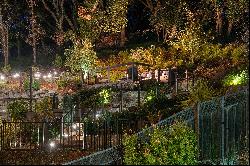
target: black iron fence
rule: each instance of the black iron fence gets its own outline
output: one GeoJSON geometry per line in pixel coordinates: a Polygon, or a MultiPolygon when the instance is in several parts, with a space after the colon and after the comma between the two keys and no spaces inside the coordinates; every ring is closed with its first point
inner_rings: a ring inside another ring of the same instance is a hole
{"type": "Polygon", "coordinates": [[[137,121],[131,121],[127,119],[101,120],[81,122],[82,121],[76,122],[71,121],[69,122],[63,122],[62,119],[58,119],[57,121],[49,122],[10,122],[3,121],[0,127],[0,144],[1,150],[19,150],[17,149],[27,150],[36,149],[51,150],[55,148],[75,148],[82,149],[90,151],[97,151],[109,148],[110,147],[121,144],[122,139],[122,135],[130,130],[134,132],[137,132],[144,126],[137,121]]]}

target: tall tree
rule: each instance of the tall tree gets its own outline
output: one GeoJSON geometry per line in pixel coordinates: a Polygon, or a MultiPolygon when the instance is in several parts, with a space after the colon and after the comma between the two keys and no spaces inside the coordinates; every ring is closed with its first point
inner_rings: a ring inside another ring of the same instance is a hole
{"type": "Polygon", "coordinates": [[[98,0],[93,3],[87,2],[84,3],[79,7],[78,14],[81,20],[80,21],[80,30],[83,35],[83,36],[87,37],[88,36],[94,39],[94,40],[98,38],[102,33],[115,34],[120,33],[120,46],[122,47],[124,46],[126,37],[125,36],[125,30],[127,23],[127,12],[129,0],[114,0],[100,1],[98,0]]]}
{"type": "Polygon", "coordinates": [[[44,35],[44,31],[38,23],[37,18],[35,12],[35,8],[37,1],[38,0],[26,0],[30,10],[30,24],[31,28],[29,28],[29,34],[27,40],[28,43],[32,46],[33,54],[33,63],[34,65],[37,64],[37,45],[39,40],[41,39],[42,35],[44,35]]]}
{"type": "Polygon", "coordinates": [[[5,20],[4,22],[2,12],[3,8],[7,9],[6,8],[8,5],[6,1],[4,1],[3,5],[1,2],[0,7],[0,36],[2,47],[4,58],[4,67],[6,68],[9,63],[9,31],[8,24],[5,20]]]}
{"type": "Polygon", "coordinates": [[[246,21],[242,18],[244,18],[244,14],[248,12],[249,5],[247,0],[227,0],[226,17],[227,15],[228,22],[227,35],[230,36],[232,30],[235,25],[238,25],[239,28],[241,21],[243,22],[246,21]]]}

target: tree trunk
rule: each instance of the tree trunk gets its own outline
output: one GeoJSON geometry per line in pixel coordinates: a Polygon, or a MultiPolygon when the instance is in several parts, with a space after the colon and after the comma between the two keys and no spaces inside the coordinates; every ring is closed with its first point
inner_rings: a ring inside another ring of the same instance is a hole
{"type": "Polygon", "coordinates": [[[32,38],[32,42],[33,58],[33,64],[36,64],[37,60],[36,47],[36,35],[35,26],[35,22],[34,7],[34,2],[33,0],[29,1],[31,2],[30,7],[31,5],[31,24],[32,38]]]}
{"type": "Polygon", "coordinates": [[[120,43],[120,47],[124,47],[126,38],[125,30],[125,26],[123,26],[121,32],[121,37],[120,41],[121,39],[120,43]]]}
{"type": "Polygon", "coordinates": [[[231,34],[231,33],[233,26],[233,22],[231,21],[230,20],[228,24],[228,28],[227,35],[230,36],[231,34]]]}
{"type": "Polygon", "coordinates": [[[17,57],[20,58],[21,54],[21,47],[20,36],[18,34],[17,41],[17,57]]]}
{"type": "Polygon", "coordinates": [[[9,62],[8,61],[9,54],[8,43],[8,27],[4,24],[2,19],[2,15],[0,15],[0,29],[2,41],[0,42],[2,42],[2,46],[4,58],[4,67],[8,67],[7,66],[9,62]]]}
{"type": "Polygon", "coordinates": [[[222,13],[221,9],[217,8],[216,11],[216,32],[219,34],[221,34],[222,26],[222,20],[223,22],[222,17],[222,13]]]}

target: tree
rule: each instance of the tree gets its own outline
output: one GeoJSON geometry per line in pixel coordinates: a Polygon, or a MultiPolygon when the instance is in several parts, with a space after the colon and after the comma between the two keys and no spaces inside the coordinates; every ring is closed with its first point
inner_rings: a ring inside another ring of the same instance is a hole
{"type": "MultiPolygon", "coordinates": [[[[4,58],[4,66],[6,69],[9,63],[9,33],[8,26],[3,20],[2,10],[2,6],[0,3],[0,36],[2,47],[4,58]]],[[[4,3],[4,4],[6,8],[7,4],[5,0],[4,3]]]]}
{"type": "Polygon", "coordinates": [[[36,18],[35,12],[36,0],[26,0],[28,4],[30,11],[30,24],[31,28],[29,28],[29,34],[27,40],[28,43],[32,46],[33,54],[33,64],[36,64],[37,62],[37,46],[38,42],[41,38],[42,34],[43,36],[45,32],[44,31],[38,23],[37,20],[37,16],[36,18]]]}
{"type": "Polygon", "coordinates": [[[157,9],[154,9],[155,14],[154,12],[150,17],[150,23],[154,28],[157,34],[158,38],[158,43],[160,40],[160,33],[162,33],[162,38],[164,42],[165,42],[173,37],[177,32],[177,30],[183,29],[184,26],[186,21],[186,14],[188,9],[186,3],[183,1],[179,1],[174,0],[170,1],[164,1],[158,4],[162,4],[157,6],[157,9]]]}
{"type": "Polygon", "coordinates": [[[230,36],[233,26],[238,24],[239,26],[240,22],[241,21],[246,21],[243,18],[245,13],[247,12],[249,6],[248,1],[244,0],[227,0],[227,7],[226,14],[228,21],[227,35],[230,36]]]}
{"type": "Polygon", "coordinates": [[[80,18],[80,31],[83,37],[86,37],[93,40],[94,41],[102,34],[106,33],[111,34],[116,33],[120,33],[120,46],[123,47],[125,43],[125,30],[127,23],[127,16],[128,0],[116,0],[98,1],[98,0],[93,3],[87,2],[86,2],[79,7],[78,14],[80,18]]]}
{"type": "Polygon", "coordinates": [[[65,50],[66,59],[65,66],[70,68],[72,72],[76,73],[81,72],[83,72],[84,76],[85,79],[87,75],[87,74],[92,72],[93,74],[95,70],[95,62],[97,58],[96,56],[96,52],[93,49],[93,44],[89,41],[91,40],[78,38],[73,35],[72,34],[73,47],[65,50]]]}

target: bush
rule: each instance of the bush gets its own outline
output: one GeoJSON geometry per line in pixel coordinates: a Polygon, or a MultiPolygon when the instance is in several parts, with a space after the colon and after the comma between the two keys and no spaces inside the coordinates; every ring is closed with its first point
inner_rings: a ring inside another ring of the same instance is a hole
{"type": "Polygon", "coordinates": [[[249,81],[249,77],[246,70],[241,70],[243,71],[235,71],[230,73],[226,76],[225,77],[223,80],[224,87],[225,86],[240,85],[246,85],[249,81]]]}
{"type": "Polygon", "coordinates": [[[53,114],[52,109],[52,98],[49,97],[45,97],[41,100],[36,102],[35,107],[36,112],[38,117],[37,118],[41,120],[42,119],[48,118],[52,118],[53,114]]]}
{"type": "Polygon", "coordinates": [[[220,93],[220,92],[216,92],[213,88],[209,83],[208,81],[204,79],[201,79],[196,82],[196,83],[191,89],[187,100],[181,102],[182,107],[187,108],[187,107],[191,107],[198,103],[199,102],[207,101],[212,99],[212,98],[217,96],[218,93],[220,93]]]}
{"type": "MultiPolygon", "coordinates": [[[[33,90],[39,90],[40,88],[40,82],[37,80],[33,80],[32,87],[33,90]]],[[[30,82],[29,78],[26,78],[24,81],[24,85],[23,83],[24,89],[25,91],[29,90],[30,82]]]]}
{"type": "Polygon", "coordinates": [[[11,115],[11,117],[14,121],[19,120],[23,120],[26,116],[26,111],[27,113],[29,109],[29,105],[28,101],[21,100],[17,100],[17,101],[12,102],[8,104],[7,109],[8,113],[12,114],[11,115]]]}
{"type": "Polygon", "coordinates": [[[197,164],[197,154],[198,150],[197,143],[197,137],[193,130],[186,125],[185,123],[181,122],[176,122],[168,128],[164,127],[160,128],[161,127],[156,127],[151,134],[147,132],[144,138],[140,139],[137,135],[130,135],[132,136],[125,135],[125,138],[123,142],[124,148],[124,163],[127,165],[135,164],[133,165],[193,165],[197,164]],[[147,139],[145,138],[150,138],[147,142],[141,139],[147,139]]]}

